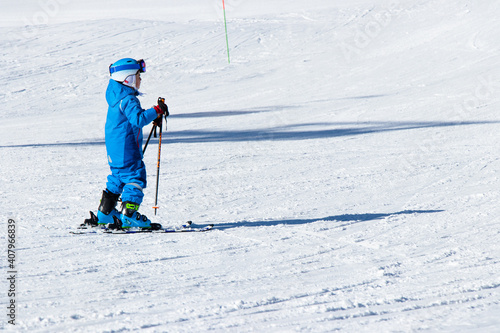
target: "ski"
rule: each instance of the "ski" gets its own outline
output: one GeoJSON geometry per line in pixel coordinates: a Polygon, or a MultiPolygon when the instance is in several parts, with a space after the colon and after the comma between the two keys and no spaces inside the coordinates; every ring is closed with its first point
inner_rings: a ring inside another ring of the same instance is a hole
{"type": "Polygon", "coordinates": [[[126,229],[115,230],[107,229],[103,231],[104,233],[119,234],[147,233],[174,233],[197,232],[205,232],[213,229],[214,225],[212,224],[202,227],[192,227],[192,221],[189,221],[181,226],[176,228],[168,227],[155,230],[149,229],[134,228],[126,229]]]}
{"type": "Polygon", "coordinates": [[[148,233],[175,233],[198,232],[205,232],[213,229],[214,225],[210,224],[206,226],[200,227],[194,227],[192,221],[189,221],[178,227],[169,227],[161,228],[156,230],[148,229],[133,228],[127,229],[110,229],[106,227],[94,227],[80,226],[78,229],[70,231],[71,234],[83,235],[84,234],[125,234],[148,233]]]}

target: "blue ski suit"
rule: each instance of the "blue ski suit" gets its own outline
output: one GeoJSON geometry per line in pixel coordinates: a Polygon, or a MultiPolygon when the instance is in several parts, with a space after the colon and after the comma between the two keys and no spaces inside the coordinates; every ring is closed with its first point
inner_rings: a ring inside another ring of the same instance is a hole
{"type": "Polygon", "coordinates": [[[142,149],[143,137],[142,128],[157,118],[157,114],[154,108],[145,110],[141,108],[140,102],[137,97],[139,93],[133,88],[124,85],[114,80],[110,79],[106,93],[106,99],[109,104],[105,128],[105,139],[108,162],[112,173],[107,177],[107,188],[110,192],[122,195],[122,202],[129,201],[137,204],[141,204],[144,196],[143,191],[147,184],[145,165],[142,160],[143,158],[142,149]]]}

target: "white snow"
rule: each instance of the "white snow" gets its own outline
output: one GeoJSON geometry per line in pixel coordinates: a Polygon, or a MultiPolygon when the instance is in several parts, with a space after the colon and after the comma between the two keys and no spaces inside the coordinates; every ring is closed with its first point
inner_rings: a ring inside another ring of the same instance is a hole
{"type": "Polygon", "coordinates": [[[286,0],[262,1],[225,0],[231,61],[228,65],[221,1],[120,1],[35,0],[3,3],[0,17],[1,111],[0,115],[2,275],[0,328],[24,332],[416,332],[500,332],[500,135],[499,1],[415,0],[388,1],[286,0]],[[143,75],[143,107],[153,106],[158,96],[165,96],[171,112],[163,144],[158,215],[153,215],[157,141],[153,141],[145,155],[149,184],[141,210],[155,222],[171,226],[190,219],[200,225],[215,223],[217,228],[209,233],[76,236],[68,233],[96,209],[109,171],[104,144],[105,100],[109,64],[123,57],[145,58],[149,71],[143,75]],[[7,219],[16,220],[16,327],[8,324],[7,219]]]}

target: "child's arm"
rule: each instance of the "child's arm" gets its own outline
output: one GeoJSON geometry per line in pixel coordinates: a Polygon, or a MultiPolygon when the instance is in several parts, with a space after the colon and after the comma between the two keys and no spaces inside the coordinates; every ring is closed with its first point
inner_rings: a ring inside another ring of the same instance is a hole
{"type": "Polygon", "coordinates": [[[120,103],[120,109],[124,114],[132,125],[141,128],[148,124],[157,118],[157,113],[154,108],[146,109],[142,109],[138,100],[134,97],[129,97],[123,99],[120,103]]]}

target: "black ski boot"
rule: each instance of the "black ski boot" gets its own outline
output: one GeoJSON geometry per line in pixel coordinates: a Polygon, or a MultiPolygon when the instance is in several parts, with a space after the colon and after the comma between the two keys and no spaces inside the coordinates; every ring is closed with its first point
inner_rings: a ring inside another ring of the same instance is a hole
{"type": "Polygon", "coordinates": [[[106,190],[103,193],[101,201],[98,210],[97,217],[98,221],[98,225],[104,226],[110,224],[114,224],[114,216],[120,217],[120,213],[116,210],[116,206],[120,196],[119,194],[115,194],[106,190]]]}

